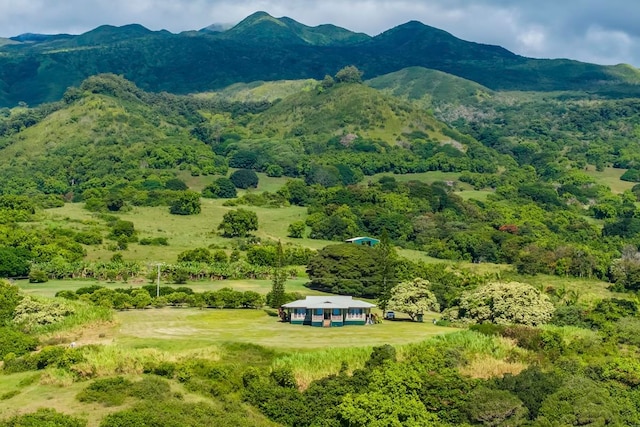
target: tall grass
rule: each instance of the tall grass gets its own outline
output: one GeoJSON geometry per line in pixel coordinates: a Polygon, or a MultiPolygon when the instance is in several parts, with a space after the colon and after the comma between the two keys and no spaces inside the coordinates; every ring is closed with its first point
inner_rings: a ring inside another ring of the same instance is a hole
{"type": "Polygon", "coordinates": [[[372,347],[348,347],[344,348],[337,348],[308,352],[301,352],[295,353],[275,359],[272,364],[272,368],[289,368],[293,373],[299,386],[304,389],[313,381],[339,372],[344,362],[348,363],[348,372],[364,367],[365,362],[369,359],[372,351],[372,347]]]}
{"type": "Polygon", "coordinates": [[[63,331],[68,331],[82,327],[92,323],[103,322],[111,322],[113,319],[113,310],[109,308],[101,307],[78,301],[68,301],[67,303],[73,308],[74,313],[66,317],[61,321],[56,323],[46,325],[34,326],[32,330],[35,334],[45,335],[63,331]]]}

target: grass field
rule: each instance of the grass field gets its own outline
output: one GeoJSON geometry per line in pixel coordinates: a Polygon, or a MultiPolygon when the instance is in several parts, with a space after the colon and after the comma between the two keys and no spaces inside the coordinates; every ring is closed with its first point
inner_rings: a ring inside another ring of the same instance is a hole
{"type": "Polygon", "coordinates": [[[635,183],[620,180],[620,178],[626,171],[626,169],[606,168],[601,172],[596,171],[594,166],[588,166],[585,171],[587,174],[595,179],[597,183],[607,186],[615,193],[622,193],[627,190],[631,190],[635,183]]]}
{"type": "Polygon", "coordinates": [[[397,345],[420,341],[435,335],[452,332],[456,329],[434,326],[431,321],[436,314],[425,316],[425,323],[417,323],[406,321],[386,321],[381,324],[362,326],[349,326],[337,328],[321,328],[281,323],[277,317],[270,316],[264,310],[210,310],[164,308],[147,310],[133,310],[117,313],[116,318],[118,326],[111,336],[114,343],[127,348],[156,348],[161,350],[194,349],[230,342],[255,344],[286,352],[345,347],[367,347],[389,343],[397,345]]]}

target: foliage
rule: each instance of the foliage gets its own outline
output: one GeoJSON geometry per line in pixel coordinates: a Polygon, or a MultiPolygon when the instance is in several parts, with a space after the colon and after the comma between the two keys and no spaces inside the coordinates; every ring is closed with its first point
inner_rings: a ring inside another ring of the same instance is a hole
{"type": "Polygon", "coordinates": [[[467,409],[470,419],[475,422],[490,426],[507,425],[518,425],[523,423],[526,418],[527,410],[520,399],[512,393],[502,390],[494,390],[483,387],[479,387],[473,390],[469,399],[467,409]]]}
{"type": "Polygon", "coordinates": [[[5,427],[37,427],[44,426],[67,427],[83,427],[87,425],[85,420],[61,413],[57,412],[53,409],[45,408],[41,408],[34,412],[15,416],[5,420],[0,421],[0,426],[5,427]]]}
{"type": "Polygon", "coordinates": [[[23,248],[0,247],[0,277],[15,277],[26,276],[29,271],[29,262],[33,255],[27,250],[23,248]]]}
{"type": "Polygon", "coordinates": [[[254,171],[247,169],[238,169],[231,174],[229,178],[236,188],[246,189],[249,188],[257,188],[259,180],[258,176],[254,171]]]}
{"type": "Polygon", "coordinates": [[[275,257],[275,263],[272,281],[272,285],[268,300],[271,307],[274,308],[279,308],[285,303],[286,295],[285,285],[287,273],[283,268],[285,264],[284,259],[284,253],[281,242],[277,243],[275,257]]]}
{"type": "Polygon", "coordinates": [[[500,324],[509,324],[540,325],[550,321],[554,311],[554,307],[547,295],[542,294],[536,288],[523,283],[511,282],[509,283],[491,283],[481,287],[476,290],[465,293],[461,298],[457,315],[453,315],[452,318],[477,323],[490,322],[500,324]]]}
{"type": "Polygon", "coordinates": [[[178,256],[178,262],[188,262],[211,263],[213,260],[213,254],[206,248],[196,248],[181,252],[178,256]]]}
{"type": "Polygon", "coordinates": [[[65,302],[52,300],[40,299],[30,296],[25,296],[22,301],[15,307],[13,321],[24,329],[29,330],[36,326],[52,324],[60,322],[66,317],[75,313],[74,308],[65,302]]]}
{"type": "Polygon", "coordinates": [[[14,311],[24,297],[21,293],[18,287],[5,280],[0,279],[0,326],[5,325],[13,319],[14,311]]]}
{"type": "Polygon", "coordinates": [[[236,187],[233,182],[228,178],[217,178],[214,182],[203,189],[202,193],[202,197],[211,198],[235,198],[237,195],[236,187]]]}
{"type": "Polygon", "coordinates": [[[296,221],[290,224],[289,223],[287,234],[288,237],[297,238],[304,238],[304,234],[306,229],[306,225],[304,221],[296,221]]]}
{"type": "Polygon", "coordinates": [[[355,66],[351,65],[343,68],[338,71],[335,76],[335,81],[339,83],[362,83],[362,72],[355,66]]]}
{"type": "Polygon", "coordinates": [[[35,338],[23,332],[12,327],[6,327],[0,326],[0,360],[3,359],[10,354],[14,356],[21,356],[35,350],[38,344],[38,340],[35,338]]]}
{"type": "Polygon", "coordinates": [[[201,211],[200,194],[195,192],[188,191],[184,191],[179,194],[170,207],[170,213],[177,215],[192,215],[199,214],[201,211]]]}
{"type": "Polygon", "coordinates": [[[410,317],[414,321],[428,311],[439,311],[439,306],[435,295],[429,290],[430,286],[429,281],[419,278],[417,278],[412,281],[402,282],[392,288],[390,297],[387,303],[387,308],[391,310],[407,313],[410,317]]]}
{"type": "Polygon", "coordinates": [[[252,211],[240,208],[236,210],[232,210],[224,214],[222,222],[219,224],[218,229],[224,237],[246,237],[253,231],[258,230],[258,219],[256,214],[252,211]]]}
{"type": "Polygon", "coordinates": [[[357,296],[376,297],[380,291],[380,285],[382,281],[381,272],[381,266],[377,258],[375,249],[371,247],[351,244],[328,245],[319,251],[307,264],[307,273],[311,281],[309,287],[327,292],[357,296]]]}

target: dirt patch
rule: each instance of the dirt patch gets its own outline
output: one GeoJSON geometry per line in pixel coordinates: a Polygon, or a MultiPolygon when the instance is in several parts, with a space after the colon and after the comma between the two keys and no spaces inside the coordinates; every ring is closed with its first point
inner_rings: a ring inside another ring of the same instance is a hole
{"type": "Polygon", "coordinates": [[[73,330],[56,333],[43,337],[42,342],[47,345],[60,345],[62,344],[69,345],[74,342],[76,346],[95,344],[111,344],[114,340],[117,327],[117,322],[97,322],[73,330]]]}

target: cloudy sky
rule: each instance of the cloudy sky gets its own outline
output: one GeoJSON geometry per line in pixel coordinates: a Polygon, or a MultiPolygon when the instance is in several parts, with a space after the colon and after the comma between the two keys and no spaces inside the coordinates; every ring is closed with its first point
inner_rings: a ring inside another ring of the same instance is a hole
{"type": "Polygon", "coordinates": [[[311,26],[328,23],[373,35],[410,20],[417,20],[429,25],[443,29],[462,39],[484,43],[500,45],[518,54],[540,58],[569,58],[602,64],[628,63],[640,68],[640,2],[635,0],[374,0],[0,0],[0,37],[8,37],[27,32],[52,34],[57,33],[79,34],[103,24],[119,25],[139,23],[153,30],[166,29],[173,32],[202,28],[214,23],[235,23],[255,11],[262,10],[276,17],[287,16],[311,26]]]}

